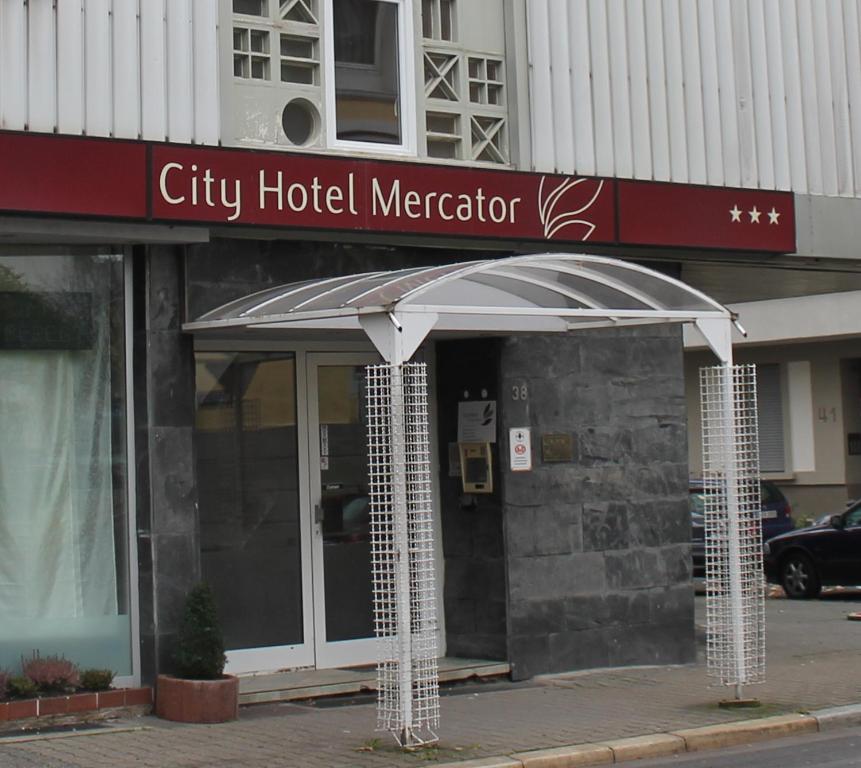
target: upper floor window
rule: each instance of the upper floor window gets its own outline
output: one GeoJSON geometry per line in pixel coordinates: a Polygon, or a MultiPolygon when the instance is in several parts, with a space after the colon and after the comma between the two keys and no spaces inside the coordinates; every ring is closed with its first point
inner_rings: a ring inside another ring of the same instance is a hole
{"type": "Polygon", "coordinates": [[[223,111],[225,137],[247,145],[365,151],[499,165],[509,164],[509,112],[503,0],[221,0],[225,21],[221,42],[231,62],[224,61],[224,76],[230,78],[223,111]],[[422,73],[416,83],[416,67],[422,73]]]}
{"type": "Polygon", "coordinates": [[[327,91],[327,106],[333,118],[328,121],[330,145],[344,147],[370,145],[379,150],[414,151],[414,121],[409,119],[414,111],[412,90],[409,86],[413,52],[412,38],[411,3],[407,0],[326,0],[331,20],[326,29],[326,60],[332,86],[327,91]]]}

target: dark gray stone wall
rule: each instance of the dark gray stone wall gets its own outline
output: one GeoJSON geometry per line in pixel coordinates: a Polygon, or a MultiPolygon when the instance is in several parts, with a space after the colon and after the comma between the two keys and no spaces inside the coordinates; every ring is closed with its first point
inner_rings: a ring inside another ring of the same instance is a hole
{"type": "Polygon", "coordinates": [[[508,427],[532,427],[533,472],[511,473],[504,462],[503,508],[508,587],[508,652],[515,680],[546,672],[610,666],[693,661],[695,655],[687,476],[686,416],[683,379],[681,334],[678,327],[650,326],[640,328],[583,332],[573,336],[505,340],[501,357],[501,453],[507,457],[508,427]],[[541,460],[541,435],[570,433],[574,449],[572,462],[546,463],[541,460]],[[528,387],[528,399],[512,399],[513,387],[528,387]]]}
{"type": "Polygon", "coordinates": [[[180,330],[183,288],[182,249],[170,247],[137,248],[134,255],[134,343],[133,362],[134,378],[136,470],[141,662],[143,680],[150,683],[158,671],[170,670],[173,647],[187,591],[200,577],[193,443],[194,387],[192,340],[180,330]]]}
{"type": "Polygon", "coordinates": [[[484,251],[477,257],[463,251],[438,248],[416,248],[301,241],[269,241],[216,239],[204,245],[190,246],[187,251],[186,270],[187,289],[186,294],[187,317],[192,319],[229,301],[269,287],[309,279],[321,278],[380,270],[393,270],[418,266],[433,266],[476,258],[492,258],[502,254],[484,251]]]}

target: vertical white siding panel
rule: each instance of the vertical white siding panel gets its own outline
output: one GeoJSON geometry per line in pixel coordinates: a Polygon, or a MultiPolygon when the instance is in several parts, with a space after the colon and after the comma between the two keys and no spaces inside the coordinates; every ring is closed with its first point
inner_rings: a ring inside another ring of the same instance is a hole
{"type": "MultiPolygon", "coordinates": [[[[787,101],[785,79],[783,69],[783,48],[781,38],[780,9],[780,0],[765,0],[764,16],[766,43],[766,53],[770,91],[770,101],[771,125],[774,165],[774,186],[782,190],[791,190],[791,176],[787,129],[787,101]]],[[[786,5],[785,12],[795,12],[790,5],[786,5]]]]}
{"type": "Polygon", "coordinates": [[[682,36],[683,71],[689,180],[693,183],[703,184],[707,183],[705,130],[703,112],[703,88],[700,61],[698,26],[698,18],[696,0],[682,0],[680,17],[682,36]]]}
{"type": "Polygon", "coordinates": [[[851,193],[856,196],[861,196],[861,22],[857,0],[844,0],[843,4],[844,14],[844,43],[846,51],[846,59],[850,128],[852,144],[854,185],[851,193]]]}
{"type": "Polygon", "coordinates": [[[142,134],[144,139],[161,141],[165,139],[167,134],[166,63],[165,36],[165,0],[143,0],[140,7],[141,63],[141,114],[142,134]]]}
{"type": "Polygon", "coordinates": [[[801,193],[809,192],[807,147],[805,141],[805,124],[803,108],[803,94],[800,64],[797,9],[795,5],[779,0],[783,59],[783,68],[786,98],[788,148],[792,189],[801,193]]]}
{"type": "Polygon", "coordinates": [[[834,123],[834,96],[832,90],[831,69],[829,52],[830,44],[826,11],[826,0],[817,0],[812,9],[813,25],[813,44],[817,105],[816,109],[819,117],[819,132],[822,169],[823,191],[825,195],[834,195],[838,194],[837,169],[837,158],[834,123]]]}
{"type": "Polygon", "coordinates": [[[816,80],[816,71],[811,0],[797,0],[797,28],[802,100],[802,114],[804,127],[806,163],[809,193],[822,194],[824,189],[823,182],[818,111],[816,80]]]}
{"type": "Polygon", "coordinates": [[[733,50],[735,61],[735,82],[738,118],[741,185],[745,187],[756,187],[758,178],[753,96],[750,49],[750,40],[746,0],[731,0],[730,9],[732,14],[733,50]]]}
{"type": "Polygon", "coordinates": [[[753,90],[753,111],[756,147],[757,169],[756,186],[760,188],[773,189],[775,185],[774,178],[774,159],[769,87],[764,5],[763,0],[748,0],[749,6],[748,18],[751,59],[751,79],[753,90]]]}
{"type": "Polygon", "coordinates": [[[56,127],[57,81],[56,58],[56,39],[54,9],[52,2],[35,2],[29,4],[28,35],[28,123],[30,130],[42,132],[52,132],[56,127]]]}
{"type": "Polygon", "coordinates": [[[187,143],[193,139],[194,103],[192,61],[191,0],[169,0],[167,7],[167,57],[168,135],[169,141],[187,143]]]}
{"type": "Polygon", "coordinates": [[[85,39],[84,51],[85,63],[85,130],[88,135],[99,136],[110,136],[112,131],[111,32],[110,0],[86,0],[84,21],[85,39]]]}
{"type": "Polygon", "coordinates": [[[15,130],[24,130],[27,124],[27,53],[26,49],[27,31],[26,6],[24,0],[4,0],[0,5],[0,73],[2,88],[0,106],[0,128],[15,130]]]}
{"type": "Polygon", "coordinates": [[[699,44],[701,67],[704,129],[707,183],[713,185],[722,185],[724,181],[723,155],[720,124],[721,116],[716,33],[714,19],[714,0],[698,0],[699,44]]]}
{"type": "Polygon", "coordinates": [[[549,0],[549,30],[551,81],[551,87],[553,110],[553,123],[555,155],[555,169],[560,172],[571,173],[575,167],[574,136],[571,95],[571,81],[568,56],[568,43],[567,31],[568,27],[567,6],[565,0],[549,0]]]}
{"type": "Polygon", "coordinates": [[[138,138],[140,134],[140,86],[138,16],[138,0],[118,0],[113,6],[113,113],[114,135],[121,138],[138,138]]]}
{"type": "Polygon", "coordinates": [[[80,134],[84,129],[85,115],[83,27],[84,21],[82,0],[63,0],[57,4],[57,107],[58,113],[57,124],[59,133],[80,134]]]}
{"type": "Polygon", "coordinates": [[[593,107],[591,73],[591,48],[589,36],[589,24],[587,0],[570,0],[568,13],[570,45],[569,52],[569,60],[571,65],[573,94],[572,98],[575,141],[575,169],[579,174],[592,175],[596,174],[596,160],[593,124],[593,107]]]}
{"type": "Polygon", "coordinates": [[[607,20],[605,0],[589,0],[589,25],[591,48],[591,59],[593,83],[594,125],[596,145],[596,170],[599,175],[615,176],[610,70],[608,46],[607,20]]]}
{"type": "Polygon", "coordinates": [[[646,37],[651,141],[652,149],[653,178],[667,182],[671,177],[670,146],[664,53],[663,16],[661,6],[650,0],[646,17],[646,37]]]}
{"type": "Polygon", "coordinates": [[[628,10],[627,25],[628,51],[633,159],[633,174],[635,178],[648,179],[652,177],[651,133],[650,129],[648,71],[646,47],[646,30],[643,0],[629,0],[627,6],[628,10]]]}
{"type": "Polygon", "coordinates": [[[836,157],[837,163],[837,188],[840,195],[852,195],[853,187],[852,144],[851,139],[848,89],[847,58],[843,35],[844,21],[841,0],[828,0],[826,8],[827,14],[830,60],[831,66],[836,157]]]}
{"type": "Polygon", "coordinates": [[[532,134],[533,148],[532,157],[535,170],[549,172],[554,170],[555,162],[553,126],[555,118],[553,107],[549,44],[549,13],[548,0],[534,0],[530,4],[530,12],[528,18],[529,27],[528,31],[530,50],[530,89],[532,104],[532,134]]]}
{"type": "Polygon", "coordinates": [[[684,84],[683,79],[683,62],[679,5],[679,0],[662,0],[664,31],[664,40],[670,149],[671,171],[671,178],[673,182],[685,183],[690,180],[688,171],[684,84]]]}
{"type": "Polygon", "coordinates": [[[714,5],[718,71],[720,92],[721,128],[725,183],[727,186],[736,187],[741,185],[741,158],[737,103],[735,83],[735,68],[731,10],[727,0],[720,0],[714,5]]]}
{"type": "Polygon", "coordinates": [[[218,5],[208,0],[194,0],[193,10],[194,50],[193,72],[194,76],[194,137],[196,142],[206,144],[217,144],[220,136],[218,39],[218,5]]]}
{"type": "Polygon", "coordinates": [[[630,106],[626,19],[626,0],[608,0],[607,9],[609,59],[610,69],[612,119],[615,174],[620,177],[629,178],[633,176],[633,162],[631,112],[630,106]]]}

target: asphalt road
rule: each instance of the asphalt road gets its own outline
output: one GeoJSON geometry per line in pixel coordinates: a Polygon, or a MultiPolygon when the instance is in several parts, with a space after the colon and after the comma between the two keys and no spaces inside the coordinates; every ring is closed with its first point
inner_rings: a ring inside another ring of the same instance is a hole
{"type": "Polygon", "coordinates": [[[861,727],[839,729],[829,732],[795,737],[728,749],[632,763],[638,768],[829,768],[856,768],[861,765],[861,727]]]}

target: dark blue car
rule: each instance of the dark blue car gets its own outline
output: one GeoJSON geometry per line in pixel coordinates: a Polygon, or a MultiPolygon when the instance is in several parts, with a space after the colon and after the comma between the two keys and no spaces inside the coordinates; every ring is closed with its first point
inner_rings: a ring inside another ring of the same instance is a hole
{"type": "Polygon", "coordinates": [[[855,502],[842,513],[824,516],[811,526],[793,531],[770,539],[764,544],[764,566],[768,581],[782,585],[788,597],[794,599],[807,599],[817,597],[823,585],[861,585],[861,502],[855,502]]]}
{"type": "MultiPolygon", "coordinates": [[[[763,541],[794,529],[789,503],[779,488],[769,481],[760,481],[761,497],[761,513],[760,517],[763,541]]],[[[689,493],[692,524],[692,554],[694,578],[703,578],[705,573],[704,511],[705,507],[703,484],[701,480],[691,480],[689,484],[689,493]]]]}

